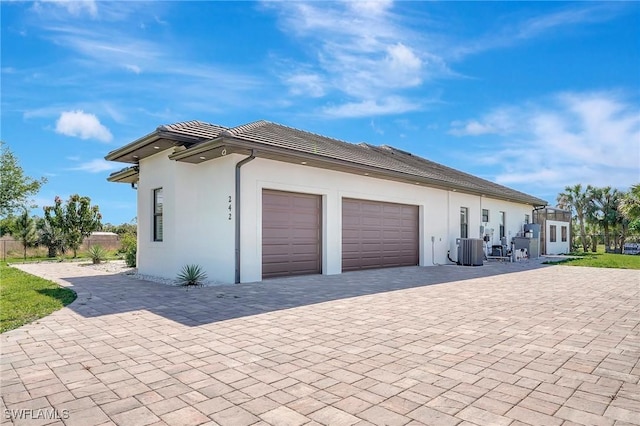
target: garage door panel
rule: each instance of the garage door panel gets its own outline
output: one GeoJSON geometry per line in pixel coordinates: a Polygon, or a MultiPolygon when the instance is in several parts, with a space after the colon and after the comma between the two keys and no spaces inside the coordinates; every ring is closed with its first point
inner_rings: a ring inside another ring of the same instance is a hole
{"type": "Polygon", "coordinates": [[[299,257],[302,259],[307,259],[311,256],[313,256],[313,259],[316,259],[318,253],[317,249],[317,245],[312,242],[308,244],[296,244],[295,246],[296,258],[299,257]]]}
{"type": "Polygon", "coordinates": [[[355,208],[358,210],[360,210],[362,215],[367,215],[367,213],[373,213],[377,216],[382,209],[382,205],[375,203],[364,203],[355,208]]]}
{"type": "Polygon", "coordinates": [[[343,231],[343,238],[348,240],[350,241],[358,238],[359,234],[357,232],[349,231],[343,231]]]}
{"type": "MultiPolygon", "coordinates": [[[[290,213],[290,220],[295,224],[304,226],[308,226],[309,224],[313,224],[316,219],[317,221],[317,215],[314,211],[314,208],[309,208],[308,211],[295,211],[290,213]]],[[[298,207],[292,207],[297,209],[298,207]]]]}
{"type": "Polygon", "coordinates": [[[342,220],[343,227],[342,256],[343,271],[418,264],[418,223],[419,211],[417,206],[404,205],[364,200],[343,199],[342,220]]]}
{"type": "Polygon", "coordinates": [[[263,278],[277,277],[282,276],[321,273],[321,196],[268,190],[263,190],[262,215],[263,219],[262,228],[262,262],[263,278]]]}
{"type": "Polygon", "coordinates": [[[290,232],[289,237],[293,240],[295,244],[302,242],[312,241],[317,242],[317,229],[302,229],[298,228],[296,229],[291,229],[290,232]]]}
{"type": "Polygon", "coordinates": [[[382,230],[378,229],[365,229],[355,234],[358,235],[359,233],[359,236],[362,241],[373,240],[379,241],[383,236],[382,234],[382,230]]]}
{"type": "Polygon", "coordinates": [[[270,240],[288,241],[289,237],[287,234],[287,227],[272,227],[274,228],[264,229],[263,232],[263,239],[266,238],[270,240]]]}
{"type": "Polygon", "coordinates": [[[401,241],[403,237],[403,233],[400,229],[383,229],[381,233],[382,239],[384,241],[401,241]]]}
{"type": "Polygon", "coordinates": [[[387,229],[391,228],[392,229],[398,229],[404,226],[403,225],[401,218],[397,217],[384,217],[382,223],[383,228],[387,229]]]}
{"type": "Polygon", "coordinates": [[[370,253],[375,252],[380,253],[382,250],[383,246],[382,242],[378,241],[374,241],[370,242],[362,242],[360,246],[360,250],[364,253],[370,253]]]}
{"type": "Polygon", "coordinates": [[[365,226],[377,227],[381,226],[381,217],[376,217],[364,216],[360,218],[360,223],[359,221],[358,225],[365,226]]]}
{"type": "Polygon", "coordinates": [[[288,256],[290,251],[290,246],[287,244],[275,244],[270,247],[269,253],[264,255],[264,258],[273,258],[279,256],[288,256]]]}

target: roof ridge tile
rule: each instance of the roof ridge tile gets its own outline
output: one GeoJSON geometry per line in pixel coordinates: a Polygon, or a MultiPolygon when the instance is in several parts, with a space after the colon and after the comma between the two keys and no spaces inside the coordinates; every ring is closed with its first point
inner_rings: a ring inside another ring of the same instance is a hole
{"type": "Polygon", "coordinates": [[[231,137],[240,135],[240,134],[263,126],[270,123],[264,120],[258,120],[256,121],[226,129],[221,134],[225,136],[231,136],[231,137]]]}

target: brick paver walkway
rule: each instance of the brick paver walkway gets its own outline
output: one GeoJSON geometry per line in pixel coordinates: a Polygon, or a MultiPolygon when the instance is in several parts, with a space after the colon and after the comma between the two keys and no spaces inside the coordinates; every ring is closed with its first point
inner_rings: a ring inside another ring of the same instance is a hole
{"type": "Polygon", "coordinates": [[[265,424],[286,425],[318,424],[435,425],[607,425],[640,424],[640,272],[634,271],[536,265],[532,262],[468,267],[404,268],[278,280],[263,283],[184,290],[66,264],[23,265],[22,269],[75,288],[79,297],[73,304],[39,321],[1,335],[2,423],[88,425],[206,424],[235,425],[265,424]],[[26,411],[57,409],[63,420],[24,420],[10,418],[26,411]]]}

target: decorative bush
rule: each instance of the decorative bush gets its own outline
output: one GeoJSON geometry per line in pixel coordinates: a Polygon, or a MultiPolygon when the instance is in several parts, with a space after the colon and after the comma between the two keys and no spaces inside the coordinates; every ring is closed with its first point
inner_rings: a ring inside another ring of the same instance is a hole
{"type": "Polygon", "coordinates": [[[207,276],[206,274],[199,265],[191,264],[193,265],[185,265],[177,276],[177,281],[179,285],[184,286],[197,286],[202,285],[207,276]]]}
{"type": "Polygon", "coordinates": [[[99,264],[106,259],[107,253],[107,252],[102,246],[98,245],[94,245],[89,248],[88,253],[92,260],[93,264],[99,264]]]}
{"type": "Polygon", "coordinates": [[[125,253],[129,252],[132,248],[135,249],[137,245],[137,238],[135,234],[130,233],[126,233],[121,235],[120,239],[121,245],[121,247],[119,251],[121,253],[125,253]]]}
{"type": "Polygon", "coordinates": [[[129,248],[125,254],[125,262],[128,267],[136,267],[136,260],[137,250],[135,246],[133,246],[129,248]]]}

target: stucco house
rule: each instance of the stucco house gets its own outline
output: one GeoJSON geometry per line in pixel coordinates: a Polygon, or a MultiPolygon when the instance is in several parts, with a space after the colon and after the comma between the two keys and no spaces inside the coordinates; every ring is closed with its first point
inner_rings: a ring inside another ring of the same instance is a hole
{"type": "Polygon", "coordinates": [[[534,208],[547,205],[546,201],[453,169],[392,147],[350,143],[265,121],[230,128],[196,121],[159,126],[154,132],[109,153],[105,159],[132,165],[109,176],[108,181],[128,183],[137,188],[138,210],[138,267],[141,274],[173,278],[184,264],[200,264],[211,279],[221,283],[254,282],[270,277],[306,274],[334,274],[358,269],[413,265],[429,266],[448,263],[448,252],[455,261],[457,237],[481,238],[489,234],[493,244],[522,232],[534,208]]]}

